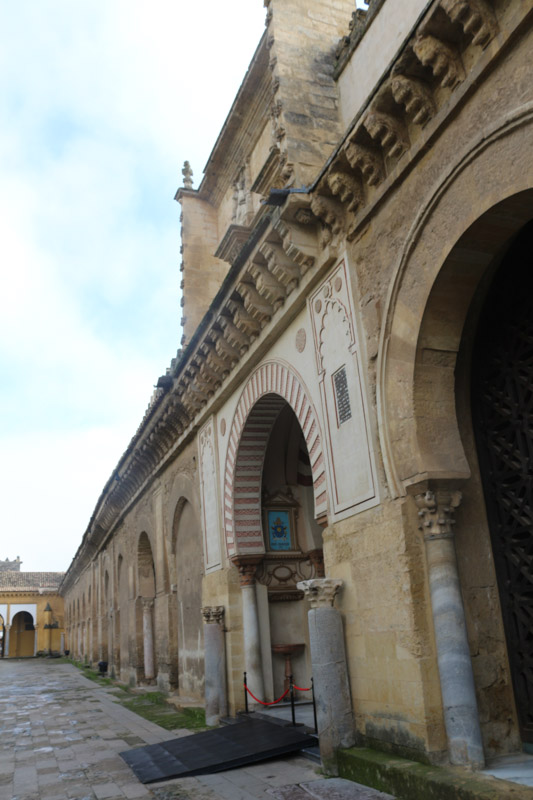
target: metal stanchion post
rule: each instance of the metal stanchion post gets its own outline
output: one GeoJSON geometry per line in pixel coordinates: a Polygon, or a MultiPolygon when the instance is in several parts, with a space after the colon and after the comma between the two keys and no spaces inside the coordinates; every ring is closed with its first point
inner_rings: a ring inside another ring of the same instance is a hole
{"type": "Polygon", "coordinates": [[[312,676],[311,679],[312,697],[313,709],[314,721],[315,729],[315,733],[318,734],[318,726],[317,719],[316,704],[314,686],[314,681],[312,676]]]}
{"type": "Polygon", "coordinates": [[[247,674],[245,670],[244,675],[244,686],[245,706],[245,711],[247,715],[249,712],[248,702],[247,681],[247,674]]]}
{"type": "Polygon", "coordinates": [[[291,674],[289,678],[290,684],[289,683],[290,689],[290,697],[291,707],[292,725],[294,726],[296,725],[295,716],[295,704],[293,680],[293,675],[291,674]]]}

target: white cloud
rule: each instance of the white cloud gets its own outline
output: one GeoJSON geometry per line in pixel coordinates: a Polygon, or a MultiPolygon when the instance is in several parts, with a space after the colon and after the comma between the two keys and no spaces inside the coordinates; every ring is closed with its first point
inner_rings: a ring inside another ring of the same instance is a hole
{"type": "Polygon", "coordinates": [[[192,162],[197,186],[200,174],[263,30],[264,11],[261,0],[207,0],[195,5],[174,0],[20,0],[3,8],[0,59],[0,223],[2,290],[0,297],[0,438],[4,517],[3,558],[21,555],[25,569],[64,569],[78,545],[103,486],[139,424],[158,376],[163,373],[179,345],[179,208],[173,200],[185,158],[192,162]]]}

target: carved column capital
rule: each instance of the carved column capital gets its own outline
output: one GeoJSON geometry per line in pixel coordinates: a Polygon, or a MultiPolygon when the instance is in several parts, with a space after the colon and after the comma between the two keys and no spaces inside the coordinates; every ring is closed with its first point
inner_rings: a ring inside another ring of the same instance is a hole
{"type": "Polygon", "coordinates": [[[201,609],[205,624],[222,624],[225,610],[223,606],[206,606],[201,609]]]}
{"type": "Polygon", "coordinates": [[[436,539],[453,538],[453,528],[455,524],[454,511],[460,504],[462,497],[461,492],[454,490],[428,490],[424,493],[416,495],[415,501],[419,510],[418,513],[420,520],[419,528],[424,531],[424,537],[426,541],[436,539]]]}
{"type": "Polygon", "coordinates": [[[317,578],[297,583],[297,588],[305,593],[305,598],[310,602],[311,609],[325,607],[333,607],[335,598],[343,583],[342,579],[326,578],[317,578]]]}
{"type": "Polygon", "coordinates": [[[141,599],[143,610],[144,611],[149,611],[153,609],[154,605],[154,599],[152,598],[143,598],[145,597],[141,598],[141,599]]]}
{"type": "Polygon", "coordinates": [[[258,554],[259,555],[239,556],[232,559],[232,563],[237,567],[240,577],[240,584],[241,588],[255,585],[257,567],[264,557],[258,554]]]}

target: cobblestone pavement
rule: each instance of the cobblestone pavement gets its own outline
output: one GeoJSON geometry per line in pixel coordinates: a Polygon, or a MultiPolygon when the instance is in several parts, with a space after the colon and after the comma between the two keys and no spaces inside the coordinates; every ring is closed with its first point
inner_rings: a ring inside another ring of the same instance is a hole
{"type": "Polygon", "coordinates": [[[88,679],[72,665],[43,660],[0,661],[0,800],[115,800],[119,798],[167,800],[316,800],[377,800],[388,796],[345,781],[326,779],[319,774],[315,765],[301,757],[278,759],[218,774],[170,781],[147,787],[140,783],[118,754],[128,748],[168,740],[173,734],[127,710],[113,700],[112,689],[103,688],[88,679]]]}

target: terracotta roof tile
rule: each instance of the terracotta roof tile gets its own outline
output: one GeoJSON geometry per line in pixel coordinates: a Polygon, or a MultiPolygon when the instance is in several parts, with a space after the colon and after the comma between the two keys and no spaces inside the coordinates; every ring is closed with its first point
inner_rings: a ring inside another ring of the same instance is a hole
{"type": "Polygon", "coordinates": [[[8,571],[0,571],[0,590],[46,589],[58,589],[64,574],[63,572],[30,572],[8,571]]]}

